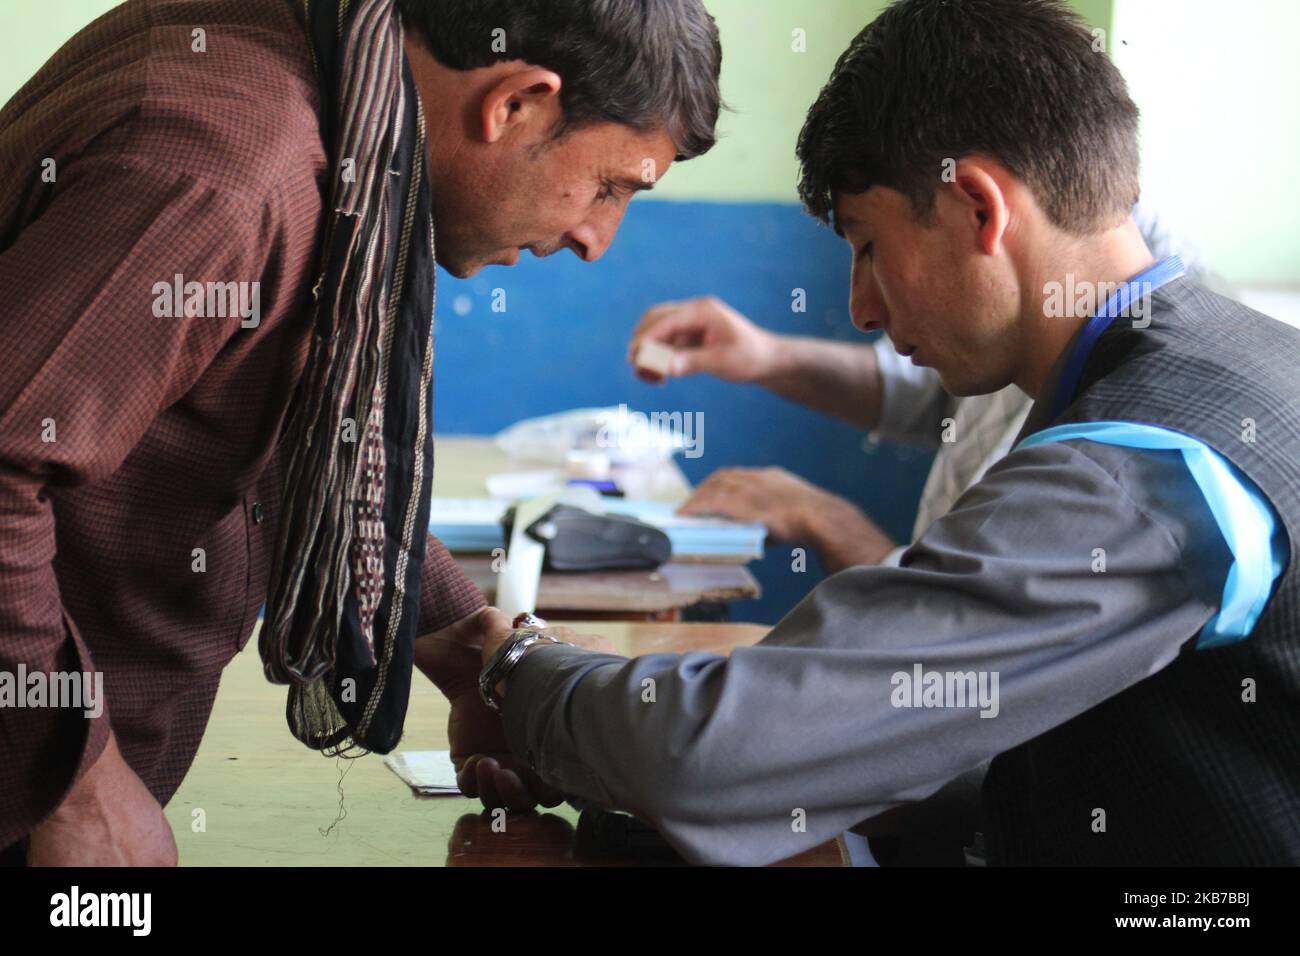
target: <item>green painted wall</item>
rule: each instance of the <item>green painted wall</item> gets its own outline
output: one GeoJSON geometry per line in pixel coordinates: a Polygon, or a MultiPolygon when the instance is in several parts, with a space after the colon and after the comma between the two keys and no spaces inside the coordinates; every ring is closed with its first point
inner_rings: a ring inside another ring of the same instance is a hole
{"type": "MultiPolygon", "coordinates": [[[[1292,99],[1300,84],[1300,61],[1292,49],[1300,30],[1300,4],[1294,0],[1245,0],[1229,5],[1220,0],[1072,0],[1087,20],[1108,30],[1109,47],[1143,113],[1144,194],[1229,279],[1244,285],[1300,286],[1300,185],[1295,176],[1295,157],[1300,154],[1300,114],[1292,99]]],[[[806,111],[851,37],[883,8],[885,0],[705,0],[719,22],[724,44],[723,93],[735,111],[722,118],[720,144],[708,157],[673,170],[655,193],[658,198],[734,201],[794,201],[797,170],[793,147],[806,111]],[[804,52],[796,52],[796,40],[804,40],[804,52]]],[[[4,29],[0,34],[0,100],[7,100],[74,31],[114,5],[113,0],[3,0],[4,29]]]]}
{"type": "MultiPolygon", "coordinates": [[[[794,201],[798,170],[793,148],[807,110],[825,82],[834,63],[854,35],[884,8],[886,0],[705,0],[718,22],[724,45],[723,94],[735,112],[726,114],[720,125],[722,141],[707,158],[672,171],[656,191],[656,198],[750,201],[794,201]],[[795,51],[801,38],[803,52],[795,51]]],[[[115,0],[3,0],[5,28],[0,37],[0,101],[7,100],[69,36],[87,22],[115,5],[115,0]]],[[[1076,0],[1076,6],[1095,22],[1108,24],[1112,0],[1076,0]]]]}
{"type": "Polygon", "coordinates": [[[1070,5],[1076,9],[1087,21],[1095,27],[1100,27],[1109,31],[1112,24],[1114,0],[1070,0],[1070,5]]]}
{"type": "MultiPolygon", "coordinates": [[[[833,65],[855,35],[886,7],[886,0],[704,0],[718,22],[724,48],[723,94],[735,113],[724,115],[720,124],[721,142],[706,158],[672,170],[655,192],[656,198],[753,201],[757,200],[794,201],[798,174],[795,145],[807,111],[828,78],[833,65]],[[795,52],[796,30],[804,30],[805,52],[795,52]]],[[[1093,24],[1109,29],[1113,0],[1073,0],[1073,5],[1093,24]]]]}
{"type": "Polygon", "coordinates": [[[1295,94],[1300,88],[1300,60],[1294,47],[1300,34],[1300,4],[1293,0],[1245,0],[1229,5],[1217,0],[1116,0],[1110,50],[1126,77],[1134,100],[1142,110],[1143,194],[1177,229],[1203,250],[1207,262],[1239,286],[1274,286],[1300,289],[1300,184],[1297,180],[1297,158],[1300,154],[1300,115],[1295,94]]]}
{"type": "Polygon", "coordinates": [[[718,22],[723,44],[723,95],[734,112],[725,114],[720,123],[720,142],[707,157],[672,170],[655,190],[656,198],[750,201],[759,200],[795,201],[798,170],[794,147],[808,109],[826,81],[833,66],[852,38],[886,6],[884,0],[820,0],[814,4],[786,0],[705,0],[718,22]]]}
{"type": "Polygon", "coordinates": [[[121,0],[0,0],[0,87],[0,103],[5,102],[56,52],[58,48],[84,26],[118,4],[121,0]]]}

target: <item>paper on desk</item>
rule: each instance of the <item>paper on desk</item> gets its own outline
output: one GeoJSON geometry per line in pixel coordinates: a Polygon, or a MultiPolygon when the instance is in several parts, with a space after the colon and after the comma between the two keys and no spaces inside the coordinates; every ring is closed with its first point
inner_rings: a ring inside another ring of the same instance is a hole
{"type": "Polygon", "coordinates": [[[410,751],[388,754],[384,759],[385,764],[420,795],[459,794],[460,790],[456,781],[456,773],[449,751],[433,751],[417,752],[410,751]]]}
{"type": "Polygon", "coordinates": [[[514,500],[560,492],[566,489],[567,476],[565,471],[553,470],[500,473],[489,475],[486,480],[486,486],[490,497],[514,500]]]}

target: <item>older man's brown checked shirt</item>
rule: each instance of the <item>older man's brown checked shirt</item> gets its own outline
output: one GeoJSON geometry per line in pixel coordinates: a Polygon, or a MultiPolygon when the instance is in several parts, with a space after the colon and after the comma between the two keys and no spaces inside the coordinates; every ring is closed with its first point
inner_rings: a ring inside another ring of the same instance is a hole
{"type": "MultiPolygon", "coordinates": [[[[20,839],[56,807],[75,778],[99,756],[111,725],[126,758],[160,802],[169,799],[188,770],[207,721],[222,669],[249,638],[265,596],[279,503],[279,430],[307,353],[317,237],[329,171],[319,128],[317,83],[296,0],[130,0],[74,37],[0,112],[0,671],[103,671],[107,702],[102,718],[87,720],[80,709],[0,709],[0,848],[20,839]],[[260,282],[260,324],[243,329],[240,317],[156,318],[154,286],[180,274],[188,282],[260,282]],[[207,52],[195,51],[195,29],[202,29],[207,52]],[[207,570],[193,570],[201,547],[207,570]]],[[[420,634],[456,621],[485,603],[439,543],[431,539],[423,584],[420,634]]]]}

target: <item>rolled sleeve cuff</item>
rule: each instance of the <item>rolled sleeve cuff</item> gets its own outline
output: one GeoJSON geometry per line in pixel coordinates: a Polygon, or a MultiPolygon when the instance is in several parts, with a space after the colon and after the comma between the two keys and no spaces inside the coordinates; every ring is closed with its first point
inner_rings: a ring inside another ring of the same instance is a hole
{"type": "Polygon", "coordinates": [[[609,806],[610,796],[604,785],[583,760],[577,740],[567,722],[569,699],[581,680],[597,668],[626,665],[626,658],[571,647],[543,645],[527,653],[509,677],[502,715],[507,742],[513,753],[524,760],[546,780],[570,794],[609,806]]]}
{"type": "MultiPolygon", "coordinates": [[[[5,764],[0,771],[0,850],[18,842],[53,813],[104,751],[111,729],[107,701],[102,701],[98,716],[87,717],[81,708],[63,708],[5,709],[3,734],[8,740],[5,764]],[[56,762],[50,758],[55,754],[65,755],[56,762]]],[[[65,618],[67,640],[53,662],[53,670],[94,674],[93,660],[77,629],[65,618]]]]}
{"type": "Polygon", "coordinates": [[[488,605],[484,595],[465,573],[440,540],[430,534],[427,541],[426,554],[421,576],[421,596],[420,615],[417,634],[425,635],[438,631],[468,616],[488,605]]]}

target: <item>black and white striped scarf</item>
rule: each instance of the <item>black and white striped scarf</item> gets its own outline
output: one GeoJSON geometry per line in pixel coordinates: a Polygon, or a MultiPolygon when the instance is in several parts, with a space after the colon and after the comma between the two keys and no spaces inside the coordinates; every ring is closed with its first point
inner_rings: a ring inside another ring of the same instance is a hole
{"type": "Polygon", "coordinates": [[[311,748],[336,752],[355,749],[389,752],[400,739],[409,694],[432,481],[431,387],[434,246],[424,118],[403,50],[403,28],[393,0],[305,0],[311,45],[323,94],[323,138],[331,157],[332,187],[319,249],[320,275],[314,291],[314,334],[307,363],[287,421],[284,439],[290,452],[277,543],[259,648],[269,680],[290,684],[287,715],[292,733],[311,748]]]}

